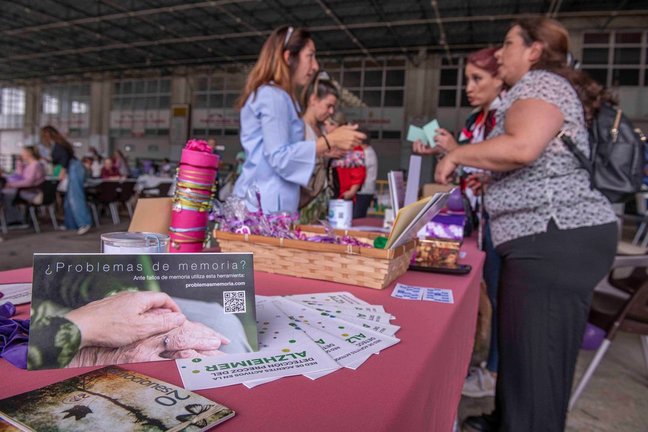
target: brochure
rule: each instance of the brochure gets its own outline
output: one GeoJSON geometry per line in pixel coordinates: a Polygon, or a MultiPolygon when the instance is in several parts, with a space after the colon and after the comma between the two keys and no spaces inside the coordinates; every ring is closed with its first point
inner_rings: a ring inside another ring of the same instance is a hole
{"type": "Polygon", "coordinates": [[[407,141],[413,142],[419,140],[424,144],[429,147],[435,147],[434,137],[439,126],[439,122],[435,119],[422,127],[418,127],[410,124],[407,135],[407,141]]]}
{"type": "Polygon", "coordinates": [[[197,253],[186,254],[113,255],[109,254],[34,254],[34,263],[31,324],[28,352],[28,370],[102,365],[220,355],[224,353],[246,353],[258,350],[252,253],[197,253]]]}
{"type": "Polygon", "coordinates": [[[402,208],[404,204],[405,194],[405,184],[402,171],[390,171],[388,174],[388,183],[390,196],[391,206],[393,210],[394,214],[397,214],[400,208],[402,208]]]}
{"type": "Polygon", "coordinates": [[[386,247],[388,249],[394,248],[404,244],[411,239],[415,237],[419,230],[428,222],[443,208],[451,193],[437,193],[431,197],[427,197],[420,200],[401,209],[398,213],[392,229],[389,235],[386,247]]]}
{"type": "Polygon", "coordinates": [[[0,417],[21,430],[28,431],[80,431],[201,431],[206,430],[233,417],[236,413],[227,407],[196,394],[149,376],[117,367],[106,367],[58,382],[39,389],[14,396],[0,401],[0,417]]]}

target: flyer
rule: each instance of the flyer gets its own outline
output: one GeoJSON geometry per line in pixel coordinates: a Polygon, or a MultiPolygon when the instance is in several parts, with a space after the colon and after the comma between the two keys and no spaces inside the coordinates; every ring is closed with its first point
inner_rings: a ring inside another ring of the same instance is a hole
{"type": "Polygon", "coordinates": [[[198,253],[192,254],[114,255],[110,254],[34,254],[32,312],[27,364],[29,370],[89,366],[212,356],[226,353],[237,354],[258,351],[252,253],[198,253]]]}

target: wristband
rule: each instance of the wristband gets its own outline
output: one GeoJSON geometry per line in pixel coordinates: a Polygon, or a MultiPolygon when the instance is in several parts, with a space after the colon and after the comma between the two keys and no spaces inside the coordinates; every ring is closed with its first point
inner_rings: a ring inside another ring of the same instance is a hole
{"type": "Polygon", "coordinates": [[[322,137],[324,140],[327,147],[328,151],[331,151],[331,146],[328,140],[325,135],[322,135],[322,137]]]}

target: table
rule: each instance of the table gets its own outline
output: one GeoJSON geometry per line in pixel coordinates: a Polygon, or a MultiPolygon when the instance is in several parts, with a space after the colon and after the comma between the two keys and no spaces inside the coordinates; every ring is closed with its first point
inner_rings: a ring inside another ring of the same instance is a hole
{"type": "MultiPolygon", "coordinates": [[[[458,276],[416,272],[408,272],[396,280],[405,284],[452,289],[455,303],[451,305],[420,301],[410,301],[391,298],[394,283],[382,291],[328,282],[255,272],[256,293],[264,295],[279,295],[314,292],[348,291],[370,303],[381,304],[397,318],[391,322],[402,327],[396,336],[402,341],[370,359],[357,370],[342,369],[315,381],[301,376],[285,378],[251,389],[239,385],[196,392],[236,410],[236,417],[216,427],[219,432],[236,431],[337,431],[450,431],[455,417],[473,345],[477,313],[480,282],[484,257],[472,240],[467,240],[462,248],[468,255],[461,261],[473,266],[472,272],[464,276],[458,276]]],[[[0,399],[27,391],[94,369],[88,368],[28,372],[16,368],[0,359],[0,399]]],[[[122,366],[181,386],[181,381],[174,362],[152,362],[122,366]]],[[[31,282],[31,268],[0,272],[0,282],[31,282]]],[[[27,318],[27,306],[20,306],[20,318],[27,318]]]]}

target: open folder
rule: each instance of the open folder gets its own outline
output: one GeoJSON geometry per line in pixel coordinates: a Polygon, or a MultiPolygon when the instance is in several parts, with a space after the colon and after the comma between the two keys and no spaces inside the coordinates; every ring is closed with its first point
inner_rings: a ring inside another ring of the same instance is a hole
{"type": "Polygon", "coordinates": [[[416,202],[406,206],[399,210],[388,238],[386,249],[395,248],[404,244],[416,236],[419,230],[437,214],[444,207],[453,189],[448,192],[439,192],[429,197],[424,198],[416,202]]]}

